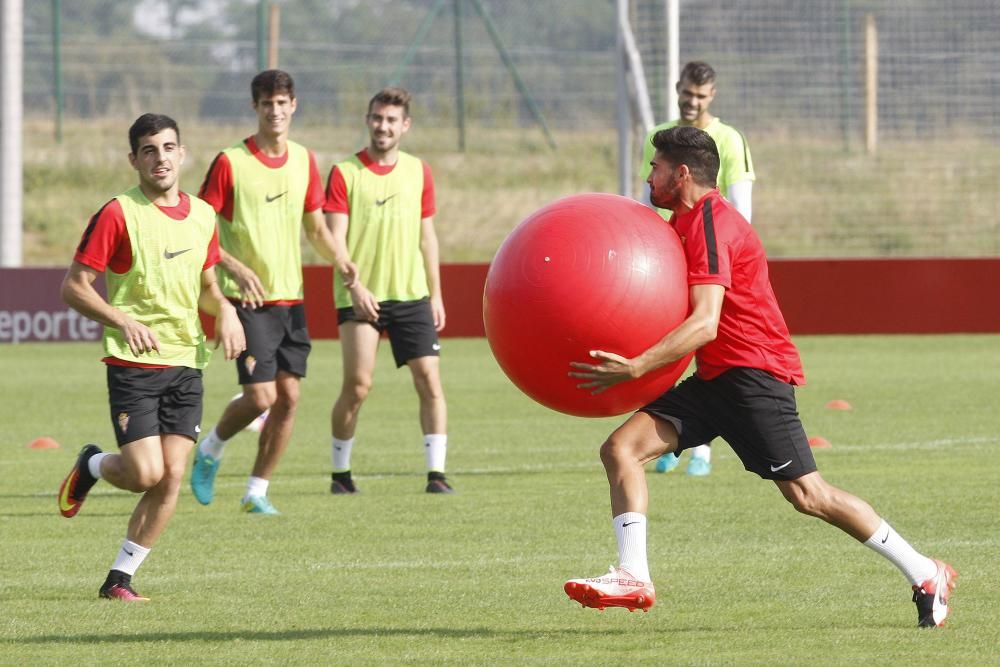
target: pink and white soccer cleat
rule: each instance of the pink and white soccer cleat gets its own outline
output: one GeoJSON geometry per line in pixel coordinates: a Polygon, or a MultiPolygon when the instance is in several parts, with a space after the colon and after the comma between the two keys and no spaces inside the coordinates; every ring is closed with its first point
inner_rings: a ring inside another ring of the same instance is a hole
{"type": "Polygon", "coordinates": [[[633,611],[640,609],[647,612],[655,603],[655,592],[653,583],[639,580],[625,570],[612,566],[608,574],[599,577],[580,579],[571,579],[564,584],[564,590],[569,597],[584,606],[602,610],[607,607],[621,607],[633,611]]]}
{"type": "Polygon", "coordinates": [[[150,599],[137,593],[131,586],[130,582],[126,581],[103,585],[99,592],[99,597],[107,599],[118,600],[125,602],[148,602],[150,599]]]}

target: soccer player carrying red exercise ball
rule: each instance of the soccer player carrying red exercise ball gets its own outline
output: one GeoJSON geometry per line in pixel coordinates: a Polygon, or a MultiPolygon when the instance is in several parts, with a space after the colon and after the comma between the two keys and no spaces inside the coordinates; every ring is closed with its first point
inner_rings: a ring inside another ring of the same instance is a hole
{"type": "Polygon", "coordinates": [[[646,548],[647,490],[643,465],[666,453],[681,451],[721,437],[729,443],[747,470],[773,482],[797,511],[823,520],[847,533],[894,564],[910,582],[921,628],[943,625],[957,574],[951,566],[918,553],[867,502],[826,482],[819,474],[797,411],[793,387],[804,382],[802,366],[771,287],[764,249],[756,233],[715,188],[720,156],[712,137],[698,128],[681,126],[658,132],[652,140],[656,150],[649,179],[652,204],[674,211],[669,221],[685,246],[690,290],[690,314],[680,325],[634,359],[606,351],[593,350],[594,364],[572,362],[570,376],[583,380],[578,387],[598,393],[618,383],[630,381],[695,351],[697,372],[631,416],[602,445],[600,453],[610,485],[613,522],[619,547],[619,566],[604,576],[567,580],[564,591],[585,606],[602,609],[610,606],[648,610],[655,602],[655,592],[648,566],[646,548]]]}

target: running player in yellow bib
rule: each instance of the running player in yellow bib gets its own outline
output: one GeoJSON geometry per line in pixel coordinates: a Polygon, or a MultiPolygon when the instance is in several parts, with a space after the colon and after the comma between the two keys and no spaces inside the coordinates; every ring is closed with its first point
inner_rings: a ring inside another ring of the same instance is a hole
{"type": "Polygon", "coordinates": [[[176,123],[166,115],[144,114],[129,128],[130,162],[139,175],[139,185],[107,202],[90,220],[62,286],[63,300],[82,314],[104,325],[104,344],[111,418],[121,453],[109,453],[92,444],[83,448],[57,496],[61,515],[75,517],[94,484],[101,478],[121,489],[143,494],[133,511],[122,546],[99,593],[100,597],[132,602],[149,600],[133,590],[130,580],[164,530],[174,511],[188,456],[199,430],[202,413],[202,372],[210,355],[198,314],[199,309],[216,316],[217,345],[222,344],[226,359],[235,359],[245,348],[244,334],[234,307],[224,298],[216,282],[214,266],[220,259],[213,211],[206,203],[179,190],[178,177],[185,153],[176,123]],[[108,295],[106,301],[93,287],[100,272],[105,276],[108,295]]]}

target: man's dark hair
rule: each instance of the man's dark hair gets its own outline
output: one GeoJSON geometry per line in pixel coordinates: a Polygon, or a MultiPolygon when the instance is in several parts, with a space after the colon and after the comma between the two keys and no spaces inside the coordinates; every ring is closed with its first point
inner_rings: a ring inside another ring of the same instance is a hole
{"type": "Polygon", "coordinates": [[[294,82],[291,76],[286,72],[281,70],[274,69],[263,71],[256,75],[251,82],[251,89],[253,102],[255,103],[259,101],[261,97],[266,96],[270,97],[279,94],[287,94],[290,98],[295,99],[294,82]]]}
{"type": "Polygon", "coordinates": [[[375,104],[403,107],[404,112],[404,118],[409,117],[409,107],[411,100],[411,95],[406,89],[399,87],[387,87],[375,94],[371,99],[368,106],[368,113],[370,114],[375,104]]]}
{"type": "Polygon", "coordinates": [[[679,81],[688,81],[699,86],[707,84],[714,84],[716,79],[716,74],[713,68],[708,64],[702,61],[691,61],[686,64],[681,71],[679,77],[679,81]]]}
{"type": "Polygon", "coordinates": [[[165,115],[161,114],[146,113],[139,117],[132,125],[129,130],[129,141],[132,155],[136,155],[139,147],[139,141],[142,137],[157,134],[166,129],[173,129],[177,135],[178,144],[180,141],[180,132],[176,122],[171,118],[165,115]]]}
{"type": "Polygon", "coordinates": [[[707,187],[715,187],[720,164],[720,158],[716,144],[709,134],[692,126],[677,126],[659,131],[652,137],[652,143],[656,150],[675,167],[683,164],[687,166],[695,183],[707,187]]]}

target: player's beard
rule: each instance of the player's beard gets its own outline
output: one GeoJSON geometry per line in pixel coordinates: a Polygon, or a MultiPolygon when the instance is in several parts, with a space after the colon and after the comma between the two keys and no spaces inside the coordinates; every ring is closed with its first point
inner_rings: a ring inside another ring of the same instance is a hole
{"type": "Polygon", "coordinates": [[[141,179],[147,190],[153,192],[160,194],[164,194],[173,189],[177,182],[178,177],[176,170],[172,170],[162,178],[156,178],[151,175],[145,176],[141,179]]]}
{"type": "Polygon", "coordinates": [[[651,193],[650,200],[653,205],[659,208],[674,210],[680,198],[680,185],[675,177],[671,175],[670,179],[663,187],[655,189],[651,193]]]}
{"type": "Polygon", "coordinates": [[[374,135],[371,137],[370,146],[371,151],[378,154],[386,154],[398,145],[398,138],[388,135],[382,134],[384,135],[374,135]]]}

